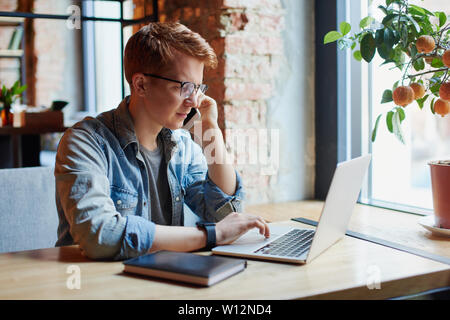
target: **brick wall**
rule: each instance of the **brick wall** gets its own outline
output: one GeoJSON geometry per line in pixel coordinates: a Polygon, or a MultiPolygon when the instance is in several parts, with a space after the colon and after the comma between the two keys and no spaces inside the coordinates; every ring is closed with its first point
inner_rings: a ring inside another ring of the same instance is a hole
{"type": "MultiPolygon", "coordinates": [[[[63,89],[63,83],[66,61],[66,41],[64,34],[66,28],[64,20],[59,20],[41,19],[34,22],[35,42],[34,54],[36,61],[36,71],[35,75],[36,81],[36,97],[35,104],[49,106],[53,100],[57,100],[55,94],[63,89]]],[[[43,12],[47,13],[57,11],[57,7],[63,7],[58,12],[65,12],[65,1],[58,1],[58,2],[42,0],[34,0],[34,8],[35,12],[43,12]]]]}
{"type": "Polygon", "coordinates": [[[276,178],[277,170],[265,170],[259,155],[268,156],[270,140],[266,116],[267,102],[274,94],[274,82],[279,72],[279,62],[284,55],[282,32],[284,28],[284,11],[281,5],[281,0],[213,0],[203,0],[199,1],[189,0],[163,1],[159,0],[160,21],[179,21],[200,34],[211,44],[219,58],[218,69],[206,71],[204,80],[210,88],[207,93],[217,101],[219,110],[219,125],[223,131],[229,152],[235,156],[235,166],[242,177],[247,195],[247,204],[270,202],[271,180],[276,178]],[[259,144],[260,139],[266,135],[269,137],[268,143],[259,144]],[[236,140],[247,140],[243,148],[238,146],[236,140]]]}

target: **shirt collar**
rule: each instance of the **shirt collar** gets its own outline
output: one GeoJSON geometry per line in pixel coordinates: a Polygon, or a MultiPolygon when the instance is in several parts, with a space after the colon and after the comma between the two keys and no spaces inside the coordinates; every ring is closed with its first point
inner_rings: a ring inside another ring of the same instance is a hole
{"type": "MultiPolygon", "coordinates": [[[[113,125],[121,146],[124,150],[129,144],[133,143],[136,147],[136,152],[139,152],[139,144],[136,135],[134,127],[134,123],[129,110],[128,103],[129,105],[130,96],[126,96],[119,105],[114,111],[113,116],[113,125]]],[[[172,156],[173,151],[177,145],[177,143],[173,136],[172,129],[164,128],[160,131],[159,135],[161,139],[166,162],[168,162],[172,156]]]]}

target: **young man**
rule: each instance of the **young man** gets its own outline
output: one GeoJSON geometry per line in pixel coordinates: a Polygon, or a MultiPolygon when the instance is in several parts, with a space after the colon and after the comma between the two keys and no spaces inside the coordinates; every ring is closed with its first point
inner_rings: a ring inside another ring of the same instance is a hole
{"type": "Polygon", "coordinates": [[[57,246],[78,244],[84,254],[93,259],[124,259],[159,250],[190,251],[232,242],[251,228],[257,227],[262,235],[269,237],[269,228],[262,218],[249,214],[239,213],[243,194],[240,178],[232,166],[225,161],[226,151],[221,133],[217,123],[217,106],[214,100],[204,94],[206,86],[202,84],[204,67],[216,67],[217,59],[212,49],[203,38],[179,23],[150,23],[131,37],[126,45],[124,61],[125,75],[131,90],[131,95],[125,98],[116,109],[101,114],[95,118],[89,117],[68,129],[59,144],[55,167],[57,209],[60,218],[57,246]],[[189,133],[182,129],[183,121],[192,108],[198,108],[201,114],[202,130],[214,130],[214,144],[213,161],[206,161],[202,151],[207,142],[201,141],[202,147],[192,140],[189,133]],[[214,226],[184,227],[183,220],[185,204],[204,221],[219,222],[214,226]]]}

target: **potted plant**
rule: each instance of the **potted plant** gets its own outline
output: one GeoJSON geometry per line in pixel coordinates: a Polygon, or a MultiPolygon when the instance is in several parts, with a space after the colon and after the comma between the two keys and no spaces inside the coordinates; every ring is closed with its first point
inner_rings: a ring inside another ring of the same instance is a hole
{"type": "Polygon", "coordinates": [[[21,87],[20,82],[18,79],[11,88],[8,89],[5,85],[2,86],[2,90],[0,90],[0,102],[3,104],[1,112],[2,126],[7,126],[12,125],[13,120],[12,118],[11,107],[13,103],[17,100],[26,88],[26,85],[22,86],[21,87]]]}
{"type": "MultiPolygon", "coordinates": [[[[420,109],[429,106],[432,113],[443,117],[450,113],[450,25],[447,13],[443,12],[432,12],[420,6],[409,4],[407,0],[386,0],[384,5],[377,6],[383,13],[383,21],[377,21],[371,16],[366,17],[360,21],[358,32],[351,33],[351,25],[345,21],[340,23],[339,30],[334,30],[327,33],[324,38],[325,44],[337,41],[338,47],[343,50],[348,49],[353,50],[353,57],[359,61],[371,62],[376,53],[384,60],[383,64],[391,64],[402,72],[401,78],[393,84],[392,88],[387,88],[380,99],[382,103],[393,103],[393,108],[384,114],[387,128],[392,133],[404,144],[404,140],[401,128],[401,124],[406,117],[405,108],[415,101],[420,109]]],[[[432,182],[433,200],[436,227],[450,229],[450,161],[430,161],[432,182]]],[[[383,114],[379,114],[375,121],[370,140],[375,141],[379,124],[383,114]]]]}

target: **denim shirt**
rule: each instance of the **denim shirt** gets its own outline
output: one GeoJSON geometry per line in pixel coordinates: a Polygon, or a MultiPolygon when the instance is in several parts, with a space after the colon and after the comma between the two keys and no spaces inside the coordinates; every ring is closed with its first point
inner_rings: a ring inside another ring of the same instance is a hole
{"type": "MultiPolygon", "coordinates": [[[[94,259],[110,259],[121,260],[145,254],[151,248],[155,231],[155,225],[149,216],[149,195],[148,176],[135,133],[132,119],[128,109],[129,97],[126,97],[116,109],[102,113],[95,118],[88,117],[68,129],[59,143],[55,166],[56,202],[59,218],[57,246],[77,244],[85,255],[94,259]]],[[[236,171],[237,186],[234,196],[227,195],[209,178],[206,160],[199,145],[192,140],[190,134],[184,130],[172,130],[164,128],[160,133],[163,143],[163,150],[167,164],[167,173],[171,195],[172,225],[183,225],[184,205],[188,206],[201,220],[218,222],[231,212],[240,212],[244,194],[242,188],[241,179],[236,171]]]]}

